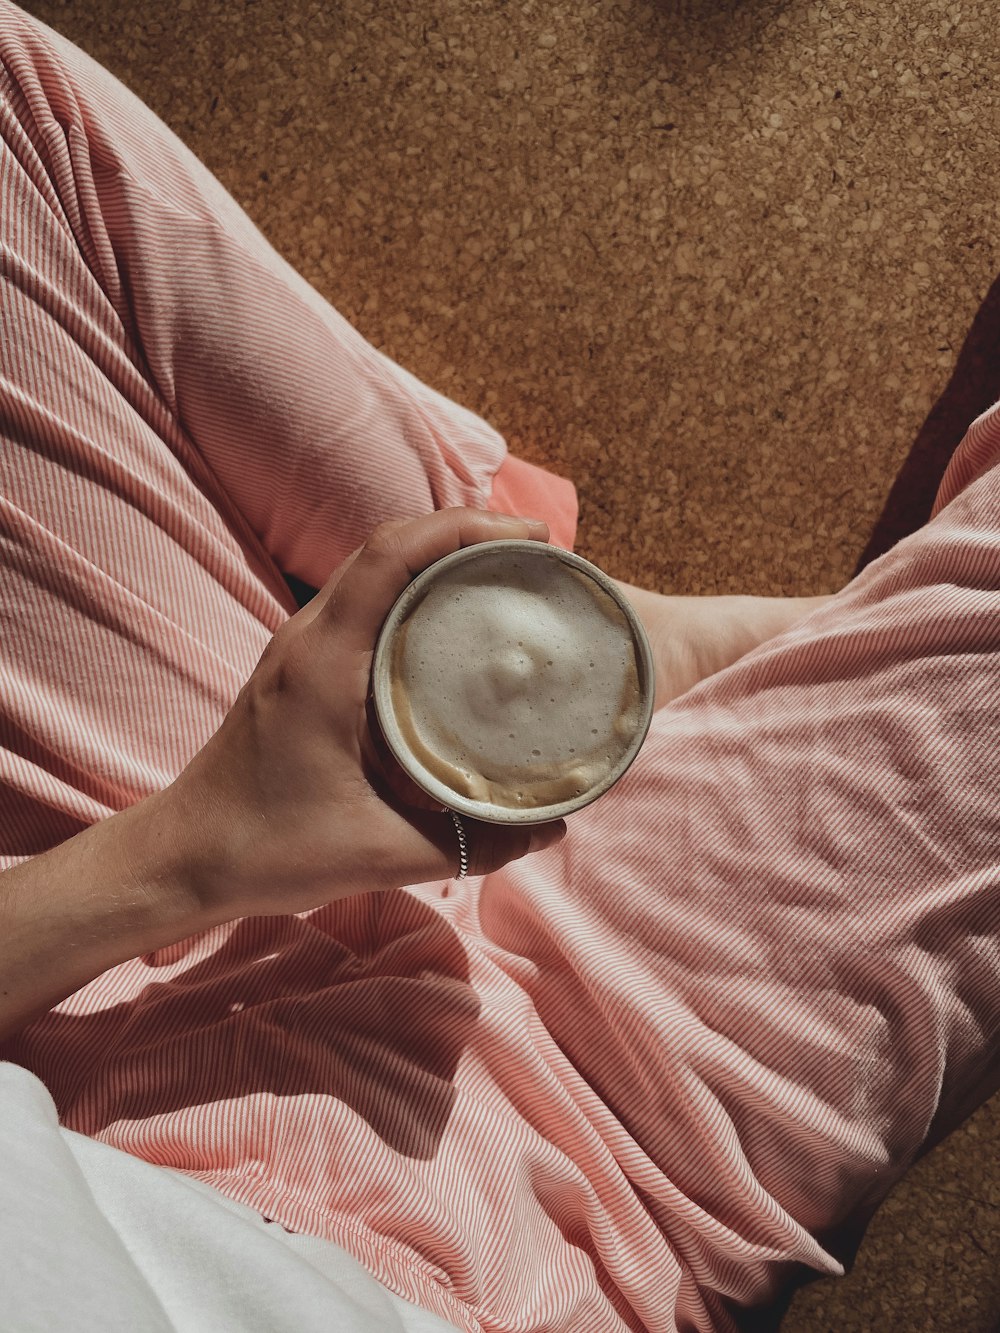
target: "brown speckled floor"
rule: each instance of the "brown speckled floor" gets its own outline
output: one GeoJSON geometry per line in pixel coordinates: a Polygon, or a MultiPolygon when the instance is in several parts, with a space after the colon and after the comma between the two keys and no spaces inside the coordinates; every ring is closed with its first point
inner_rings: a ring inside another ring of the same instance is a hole
{"type": "MultiPolygon", "coordinates": [[[[178,0],[152,5],[109,0],[30,0],[25,7],[88,50],[150,104],[225,183],[279,250],[374,343],[423,379],[489,418],[519,454],[573,476],[582,500],[579,550],[617,576],[669,591],[811,594],[847,582],[900,464],[952,369],[961,343],[1000,264],[997,169],[1000,162],[1000,32],[995,0],[580,0],[426,0],[406,6],[371,0],[178,0]]],[[[916,1169],[875,1218],[850,1278],[801,1291],[784,1323],[785,1333],[896,1329],[982,1333],[1000,1326],[1000,1101],[993,1101],[916,1169]]]]}

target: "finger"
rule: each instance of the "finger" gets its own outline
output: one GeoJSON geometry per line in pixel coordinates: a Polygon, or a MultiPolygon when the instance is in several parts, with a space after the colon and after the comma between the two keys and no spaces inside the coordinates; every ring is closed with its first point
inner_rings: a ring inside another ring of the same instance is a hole
{"type": "MultiPolygon", "coordinates": [[[[468,877],[492,873],[515,861],[555,845],[567,834],[565,820],[530,826],[510,826],[491,824],[461,816],[468,858],[468,877]]],[[[460,866],[460,845],[454,824],[449,814],[409,810],[404,814],[412,834],[411,846],[408,850],[413,868],[406,872],[411,876],[419,872],[420,879],[411,878],[410,882],[421,883],[458,876],[460,866]],[[417,841],[422,844],[418,852],[417,841]]],[[[401,852],[407,839],[400,839],[401,852]]]]}
{"type": "MultiPolygon", "coordinates": [[[[481,822],[461,817],[466,837],[469,876],[490,874],[513,861],[546,849],[562,840],[567,831],[565,820],[516,828],[481,822]]],[[[457,834],[450,816],[445,815],[454,839],[451,861],[457,875],[460,858],[457,834]]]]}
{"type": "Polygon", "coordinates": [[[373,648],[383,621],[398,596],[417,574],[436,561],[464,547],[491,540],[512,539],[548,541],[548,528],[545,522],[465,508],[445,509],[409,522],[395,522],[378,527],[354,558],[318,609],[315,624],[334,621],[340,642],[350,649],[365,651],[373,648]]]}

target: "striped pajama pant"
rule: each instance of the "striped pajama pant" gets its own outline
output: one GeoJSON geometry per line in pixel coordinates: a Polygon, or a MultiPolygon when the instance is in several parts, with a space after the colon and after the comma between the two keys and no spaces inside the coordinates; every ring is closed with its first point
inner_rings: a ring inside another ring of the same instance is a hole
{"type": "MultiPolygon", "coordinates": [[[[1000,1063],[1000,410],[972,423],[944,478],[932,518],[805,621],[658,712],[638,761],[610,795],[573,817],[559,846],[486,877],[362,897],[296,916],[238,920],[109,970],[0,1048],[46,1082],[64,1125],[201,1180],[276,1221],[346,1247],[386,1286],[466,1330],[736,1329],[747,1307],[778,1301],[803,1272],[841,1273],[875,1207],[910,1164],[997,1088],[1000,1063]]],[[[511,458],[496,431],[380,354],[281,259],[208,171],[129,91],[66,40],[0,0],[0,869],[38,853],[168,784],[219,726],[274,631],[297,609],[284,575],[317,587],[378,522],[459,503],[537,513],[566,547],[574,541],[575,493],[569,483],[511,458]]]]}

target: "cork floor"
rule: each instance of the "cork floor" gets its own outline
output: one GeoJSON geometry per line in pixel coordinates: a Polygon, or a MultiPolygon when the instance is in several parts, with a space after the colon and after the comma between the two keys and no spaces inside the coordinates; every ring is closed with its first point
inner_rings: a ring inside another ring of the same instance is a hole
{"type": "MultiPolygon", "coordinates": [[[[108,0],[26,0],[25,7],[90,52],[140,95],[219,176],[282,254],[376,345],[435,387],[489,418],[517,454],[573,477],[582,500],[578,550],[617,577],[666,591],[812,594],[847,582],[907,451],[944,385],[999,264],[998,204],[1000,31],[994,0],[436,0],[408,6],[369,0],[176,0],[154,5],[108,0]]],[[[781,1327],[787,1333],[883,1329],[983,1331],[1000,1325],[1000,1102],[996,1098],[911,1172],[874,1218],[851,1275],[799,1291],[781,1327]]]]}

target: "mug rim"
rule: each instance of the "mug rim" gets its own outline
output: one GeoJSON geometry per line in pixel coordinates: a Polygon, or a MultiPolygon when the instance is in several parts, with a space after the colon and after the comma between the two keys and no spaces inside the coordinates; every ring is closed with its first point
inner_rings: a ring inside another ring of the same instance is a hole
{"type": "Polygon", "coordinates": [[[537,824],[559,819],[592,803],[617,783],[635,760],[651,726],[655,696],[655,667],[646,631],[630,602],[605,572],[577,554],[548,542],[525,539],[499,539],[468,545],[437,560],[416,575],[396,599],[379,632],[372,664],[372,693],[378,725],[395,760],[423,792],[456,814],[489,823],[508,825],[537,824]],[[392,703],[389,663],[394,633],[404,617],[428,587],[442,572],[501,550],[511,554],[520,553],[539,558],[557,559],[593,580],[616,603],[627,619],[635,643],[640,693],[640,721],[628,746],[612,769],[595,786],[577,796],[545,806],[519,808],[473,800],[456,792],[427,770],[410,751],[399,728],[392,703]]]}

